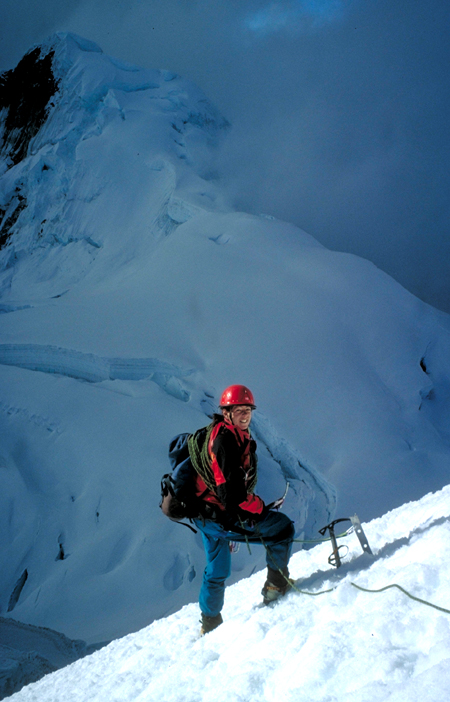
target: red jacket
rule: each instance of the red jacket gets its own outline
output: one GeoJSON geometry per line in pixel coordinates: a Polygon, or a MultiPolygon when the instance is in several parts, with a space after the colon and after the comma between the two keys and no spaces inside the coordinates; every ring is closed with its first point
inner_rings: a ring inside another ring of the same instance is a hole
{"type": "Polygon", "coordinates": [[[213,428],[209,442],[208,449],[216,487],[214,491],[208,490],[202,478],[197,475],[196,482],[196,494],[206,501],[216,506],[230,517],[244,520],[257,518],[263,513],[264,503],[260,497],[248,492],[247,486],[256,475],[256,442],[252,439],[247,431],[243,431],[237,427],[222,420],[217,422],[213,428]]]}

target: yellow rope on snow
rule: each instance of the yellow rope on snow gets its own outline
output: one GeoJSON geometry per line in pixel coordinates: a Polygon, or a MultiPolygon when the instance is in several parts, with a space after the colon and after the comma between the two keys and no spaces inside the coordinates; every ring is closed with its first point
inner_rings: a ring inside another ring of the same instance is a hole
{"type": "MultiPolygon", "coordinates": [[[[380,593],[392,588],[397,588],[404,594],[411,599],[425,605],[447,614],[450,614],[450,610],[439,606],[417,597],[408,592],[408,591],[396,583],[385,586],[379,589],[370,589],[357,585],[356,583],[350,582],[352,586],[361,591],[369,593],[380,593]]],[[[295,586],[293,582],[283,573],[282,569],[278,567],[278,570],[292,589],[300,594],[311,596],[316,596],[334,591],[339,586],[335,586],[329,589],[316,592],[312,592],[301,590],[295,586]]],[[[260,539],[267,552],[268,548],[261,536],[260,539]]]]}
{"type": "Polygon", "coordinates": [[[402,592],[408,597],[413,600],[431,607],[445,613],[450,614],[450,610],[444,608],[424,600],[415,596],[410,593],[405,589],[399,585],[394,583],[383,587],[379,589],[368,589],[358,585],[352,582],[351,585],[356,588],[362,591],[370,593],[379,593],[391,588],[397,588],[402,592]]]}

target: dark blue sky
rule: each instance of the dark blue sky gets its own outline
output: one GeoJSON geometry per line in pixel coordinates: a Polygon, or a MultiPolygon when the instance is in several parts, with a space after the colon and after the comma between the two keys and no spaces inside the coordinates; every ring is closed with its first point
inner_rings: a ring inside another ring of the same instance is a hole
{"type": "Polygon", "coordinates": [[[445,0],[163,0],[40,0],[3,0],[0,45],[0,69],[11,68],[30,47],[54,31],[74,31],[97,42],[106,53],[143,66],[173,70],[197,83],[233,125],[219,166],[238,207],[251,212],[264,212],[296,223],[330,248],[356,253],[373,261],[415,294],[435,306],[450,312],[449,108],[450,4],[445,0]]]}

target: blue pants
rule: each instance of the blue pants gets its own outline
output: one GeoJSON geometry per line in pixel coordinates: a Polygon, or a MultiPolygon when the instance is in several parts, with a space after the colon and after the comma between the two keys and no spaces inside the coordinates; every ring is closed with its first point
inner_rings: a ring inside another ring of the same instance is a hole
{"type": "Polygon", "coordinates": [[[278,573],[280,569],[287,572],[287,567],[291,553],[294,534],[294,526],[292,521],[284,514],[271,510],[262,521],[258,522],[252,529],[245,528],[249,533],[247,537],[232,530],[228,531],[221,525],[214,521],[197,519],[193,520],[197,528],[201,531],[206,555],[206,564],[199,599],[200,609],[206,616],[216,616],[222,609],[224,601],[225,582],[231,571],[231,556],[229,546],[229,541],[243,542],[247,541],[252,544],[262,544],[261,538],[266,546],[266,560],[268,568],[278,573]]]}

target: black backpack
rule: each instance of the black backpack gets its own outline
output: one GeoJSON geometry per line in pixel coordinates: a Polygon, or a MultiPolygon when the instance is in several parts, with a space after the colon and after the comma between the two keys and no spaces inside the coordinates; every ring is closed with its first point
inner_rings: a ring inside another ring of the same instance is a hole
{"type": "MultiPolygon", "coordinates": [[[[189,452],[188,441],[191,435],[187,433],[183,433],[174,437],[170,443],[168,455],[172,471],[164,475],[161,480],[161,496],[160,507],[164,514],[172,520],[179,522],[184,519],[191,519],[206,516],[207,505],[201,498],[209,491],[207,490],[200,496],[195,495],[195,479],[197,474],[191,460],[189,452]]],[[[183,524],[195,531],[189,524],[183,524]]]]}

